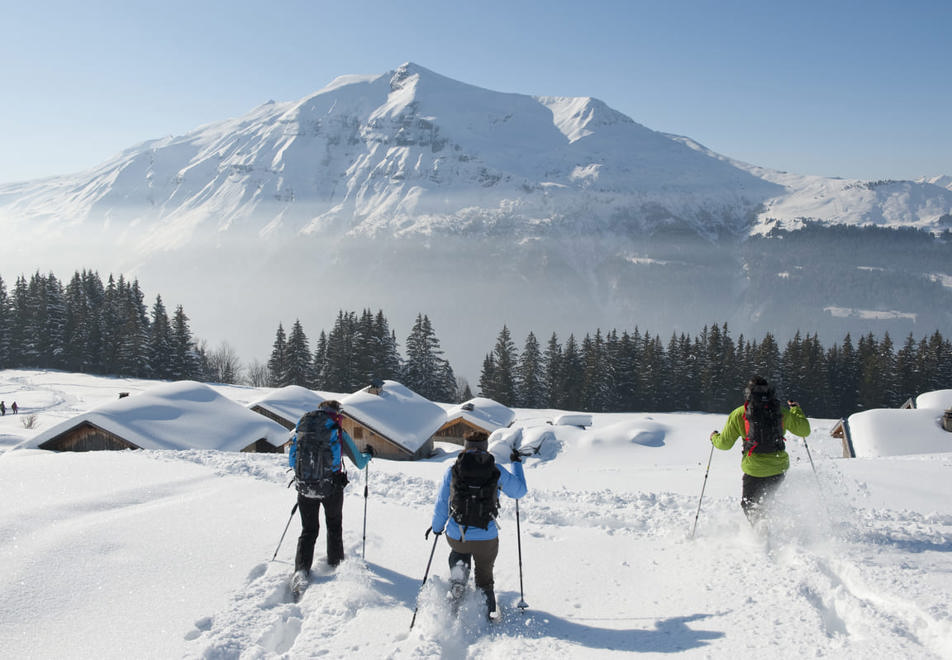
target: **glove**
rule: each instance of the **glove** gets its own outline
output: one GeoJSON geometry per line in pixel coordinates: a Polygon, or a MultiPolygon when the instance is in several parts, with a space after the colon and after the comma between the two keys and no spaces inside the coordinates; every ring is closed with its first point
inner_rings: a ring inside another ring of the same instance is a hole
{"type": "Polygon", "coordinates": [[[426,540],[431,532],[432,531],[435,537],[439,536],[443,533],[441,529],[441,531],[434,531],[433,532],[432,527],[428,527],[428,529],[426,530],[424,538],[426,540]]]}
{"type": "Polygon", "coordinates": [[[799,403],[795,401],[788,400],[788,406],[791,408],[800,406],[799,405],[799,403]]]}
{"type": "Polygon", "coordinates": [[[709,437],[710,441],[713,442],[715,436],[720,434],[718,430],[713,430],[715,431],[712,431],[709,437]]]}
{"type": "Polygon", "coordinates": [[[521,462],[522,458],[522,454],[517,450],[513,449],[510,455],[510,461],[514,463],[521,462]]]}
{"type": "Polygon", "coordinates": [[[374,449],[370,444],[366,445],[363,452],[369,454],[372,458],[375,457],[375,451],[374,449]]]}

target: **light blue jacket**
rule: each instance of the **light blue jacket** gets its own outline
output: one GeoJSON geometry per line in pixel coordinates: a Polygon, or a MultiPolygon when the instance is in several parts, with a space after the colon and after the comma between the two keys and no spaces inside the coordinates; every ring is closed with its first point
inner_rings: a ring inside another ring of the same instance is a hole
{"type": "MultiPolygon", "coordinates": [[[[452,465],[446,472],[438,493],[431,524],[431,529],[435,532],[439,533],[445,530],[447,535],[455,540],[460,540],[462,536],[462,531],[458,523],[449,516],[449,508],[450,486],[452,478],[452,465]]],[[[512,466],[512,473],[497,463],[500,474],[498,484],[502,492],[514,499],[519,499],[527,493],[527,486],[521,462],[514,462],[512,466]]],[[[490,521],[487,529],[472,527],[467,528],[465,535],[467,541],[488,540],[498,537],[498,531],[495,521],[490,521]]]]}
{"type": "MultiPolygon", "coordinates": [[[[358,451],[353,441],[347,432],[340,429],[344,444],[343,448],[347,456],[358,469],[363,469],[371,459],[371,454],[358,451]]],[[[325,428],[331,428],[331,447],[334,459],[333,464],[335,472],[340,472],[342,468],[342,445],[338,438],[338,429],[332,420],[328,418],[325,423],[325,428]]],[[[292,470],[295,466],[297,445],[297,432],[292,439],[289,455],[289,464],[292,470]]]]}

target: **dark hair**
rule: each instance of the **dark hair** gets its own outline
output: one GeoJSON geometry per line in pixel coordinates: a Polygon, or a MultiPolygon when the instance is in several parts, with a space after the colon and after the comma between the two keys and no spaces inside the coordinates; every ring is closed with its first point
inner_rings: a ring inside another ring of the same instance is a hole
{"type": "Polygon", "coordinates": [[[487,433],[480,431],[473,430],[465,433],[463,437],[465,443],[474,443],[487,442],[489,437],[487,433]]]}
{"type": "Polygon", "coordinates": [[[324,409],[329,408],[335,411],[339,412],[341,409],[341,405],[339,401],[335,400],[325,400],[320,403],[318,407],[320,409],[324,409]]]}

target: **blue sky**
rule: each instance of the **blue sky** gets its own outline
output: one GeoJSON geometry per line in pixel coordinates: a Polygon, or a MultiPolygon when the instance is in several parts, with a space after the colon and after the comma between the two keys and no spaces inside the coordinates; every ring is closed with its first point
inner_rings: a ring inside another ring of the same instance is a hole
{"type": "Polygon", "coordinates": [[[148,139],[184,133],[200,125],[240,115],[267,100],[296,100],[321,88],[340,74],[384,73],[409,60],[452,78],[495,90],[539,95],[594,96],[652,129],[690,136],[719,153],[760,165],[799,173],[862,178],[911,178],[952,173],[952,1],[862,1],[616,0],[587,3],[548,1],[417,2],[413,0],[259,1],[0,1],[0,183],[68,173],[92,167],[125,148],[148,139]]]}

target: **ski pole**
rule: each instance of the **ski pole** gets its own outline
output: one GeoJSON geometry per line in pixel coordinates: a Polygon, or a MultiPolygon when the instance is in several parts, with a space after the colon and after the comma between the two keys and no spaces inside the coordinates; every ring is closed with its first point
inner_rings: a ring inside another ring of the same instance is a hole
{"type": "Polygon", "coordinates": [[[690,538],[693,539],[696,529],[704,493],[707,481],[714,449],[713,443],[711,449],[702,487],[695,519],[690,538]]]}
{"type": "Polygon", "coordinates": [[[365,560],[366,554],[366,540],[367,518],[368,485],[369,481],[369,462],[365,467],[365,480],[364,497],[365,501],[364,505],[363,536],[362,559],[365,560]]]}
{"type": "Polygon", "coordinates": [[[805,437],[801,437],[813,472],[817,481],[818,486],[822,488],[819,479],[811,453],[805,437]]]}
{"type": "Polygon", "coordinates": [[[521,548],[521,534],[520,525],[519,500],[515,499],[516,508],[517,534],[518,562],[519,568],[520,594],[520,600],[517,606],[523,613],[528,606],[524,599],[523,584],[523,568],[521,548]]]}
{"type": "MultiPolygon", "coordinates": [[[[437,544],[440,534],[435,534],[433,545],[431,551],[421,586],[421,590],[426,583],[437,544]]],[[[412,631],[419,607],[419,594],[418,592],[417,604],[414,610],[413,617],[411,621],[410,628],[412,631]]]]}
{"type": "Polygon", "coordinates": [[[277,547],[271,561],[274,561],[277,555],[290,524],[293,517],[298,508],[298,504],[296,501],[292,510],[287,523],[282,534],[277,547]]]}

